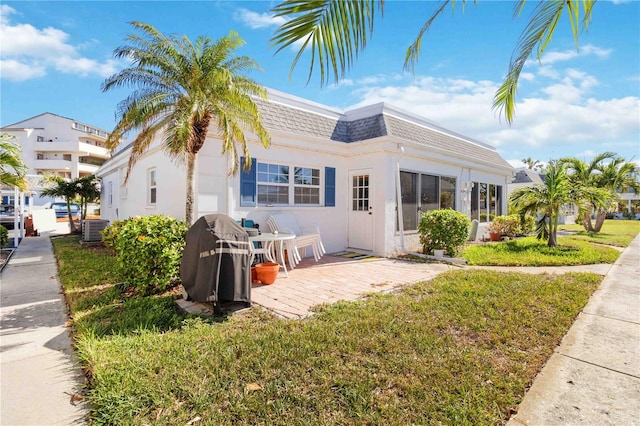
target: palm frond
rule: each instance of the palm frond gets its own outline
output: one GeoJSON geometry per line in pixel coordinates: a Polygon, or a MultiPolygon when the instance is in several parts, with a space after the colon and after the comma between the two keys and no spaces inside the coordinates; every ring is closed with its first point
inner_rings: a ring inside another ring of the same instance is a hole
{"type": "MultiPolygon", "coordinates": [[[[311,62],[308,78],[310,82],[317,57],[321,85],[328,84],[332,75],[335,82],[339,81],[351,67],[359,52],[366,47],[368,37],[372,36],[375,16],[375,0],[344,1],[340,0],[286,0],[272,9],[276,17],[293,17],[278,28],[271,40],[273,46],[277,46],[276,54],[295,43],[303,43],[294,59],[289,72],[290,77],[304,51],[310,47],[311,62]]],[[[378,8],[382,14],[384,2],[379,0],[378,8]]]]}

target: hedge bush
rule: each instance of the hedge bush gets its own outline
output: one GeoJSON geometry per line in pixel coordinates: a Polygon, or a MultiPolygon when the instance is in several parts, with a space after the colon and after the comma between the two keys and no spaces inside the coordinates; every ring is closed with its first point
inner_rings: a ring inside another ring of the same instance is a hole
{"type": "Polygon", "coordinates": [[[113,220],[108,227],[104,228],[101,232],[102,241],[105,246],[106,247],[113,250],[116,250],[116,240],[119,233],[121,229],[125,222],[121,220],[113,220]]]}
{"type": "Polygon", "coordinates": [[[493,222],[499,226],[500,231],[501,235],[513,238],[517,236],[521,232],[520,219],[519,215],[510,215],[506,216],[502,215],[494,218],[493,222]]]}
{"type": "Polygon", "coordinates": [[[7,245],[9,241],[8,232],[7,228],[3,227],[5,226],[0,225],[0,248],[2,248],[7,245]]]}
{"type": "Polygon", "coordinates": [[[421,216],[418,228],[420,235],[420,243],[422,244],[424,254],[433,254],[434,249],[444,249],[449,256],[455,256],[468,239],[471,223],[469,218],[464,214],[451,209],[443,209],[441,210],[434,210],[426,212],[421,216]]]}
{"type": "Polygon", "coordinates": [[[116,232],[115,245],[117,256],[117,272],[121,279],[127,284],[136,288],[137,292],[145,295],[162,292],[179,283],[180,276],[179,271],[181,259],[184,250],[187,228],[183,221],[162,215],[153,215],[127,219],[116,232]]]}

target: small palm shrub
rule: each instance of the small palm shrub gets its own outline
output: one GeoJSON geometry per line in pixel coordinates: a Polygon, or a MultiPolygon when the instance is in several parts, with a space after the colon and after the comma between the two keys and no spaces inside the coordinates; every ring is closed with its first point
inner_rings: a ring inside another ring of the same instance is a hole
{"type": "Polygon", "coordinates": [[[494,218],[493,223],[497,225],[500,229],[501,235],[513,238],[521,232],[520,219],[519,215],[510,215],[506,216],[502,215],[494,218]]]}
{"type": "Polygon", "coordinates": [[[7,245],[9,241],[8,232],[7,228],[3,227],[5,226],[0,225],[0,248],[2,248],[7,245]]]}
{"type": "Polygon", "coordinates": [[[152,216],[138,217],[128,219],[122,224],[115,238],[115,247],[117,255],[117,272],[121,279],[129,285],[135,288],[138,293],[146,295],[163,292],[179,283],[180,276],[179,271],[182,255],[184,250],[187,227],[182,221],[163,215],[150,215],[152,216]]]}
{"type": "Polygon", "coordinates": [[[113,220],[108,227],[104,228],[101,232],[102,242],[104,246],[112,250],[116,250],[116,243],[117,237],[121,229],[125,222],[121,220],[113,220]]]}
{"type": "Polygon", "coordinates": [[[449,256],[455,256],[468,239],[471,223],[469,218],[464,214],[451,209],[431,210],[422,215],[419,222],[418,229],[424,254],[433,254],[434,249],[444,249],[449,256]]]}

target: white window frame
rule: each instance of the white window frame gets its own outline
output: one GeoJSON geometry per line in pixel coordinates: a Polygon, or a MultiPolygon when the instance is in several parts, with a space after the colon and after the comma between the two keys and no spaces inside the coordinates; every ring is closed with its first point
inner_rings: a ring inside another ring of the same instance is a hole
{"type": "Polygon", "coordinates": [[[147,169],[147,204],[150,206],[156,206],[157,202],[157,170],[155,167],[147,169]]]}
{"type": "Polygon", "coordinates": [[[323,206],[323,202],[324,192],[323,187],[325,178],[324,173],[324,167],[314,166],[307,166],[291,163],[268,161],[261,161],[256,165],[258,166],[256,181],[256,200],[258,206],[265,206],[269,207],[273,206],[306,207],[316,207],[323,206]],[[266,203],[258,201],[260,197],[259,190],[259,186],[287,187],[288,191],[287,195],[288,203],[266,203]],[[288,167],[288,183],[269,182],[260,179],[260,174],[265,172],[260,172],[260,165],[275,166],[278,168],[288,167]],[[318,190],[318,203],[295,203],[295,194],[296,188],[314,188],[318,190]],[[318,174],[318,184],[306,184],[296,183],[295,178],[295,173],[296,169],[305,169],[310,170],[313,178],[313,170],[317,170],[318,174]]]}

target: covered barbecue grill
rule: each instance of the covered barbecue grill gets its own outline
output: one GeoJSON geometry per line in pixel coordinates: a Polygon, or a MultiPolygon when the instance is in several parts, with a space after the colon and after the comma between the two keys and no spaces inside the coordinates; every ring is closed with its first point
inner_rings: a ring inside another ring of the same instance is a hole
{"type": "Polygon", "coordinates": [[[251,257],[252,251],[247,232],[228,216],[220,214],[212,214],[201,217],[193,224],[187,233],[185,250],[182,258],[180,271],[183,286],[189,299],[199,302],[213,303],[216,313],[220,311],[221,304],[227,302],[242,302],[250,306],[251,278],[251,257]]]}

